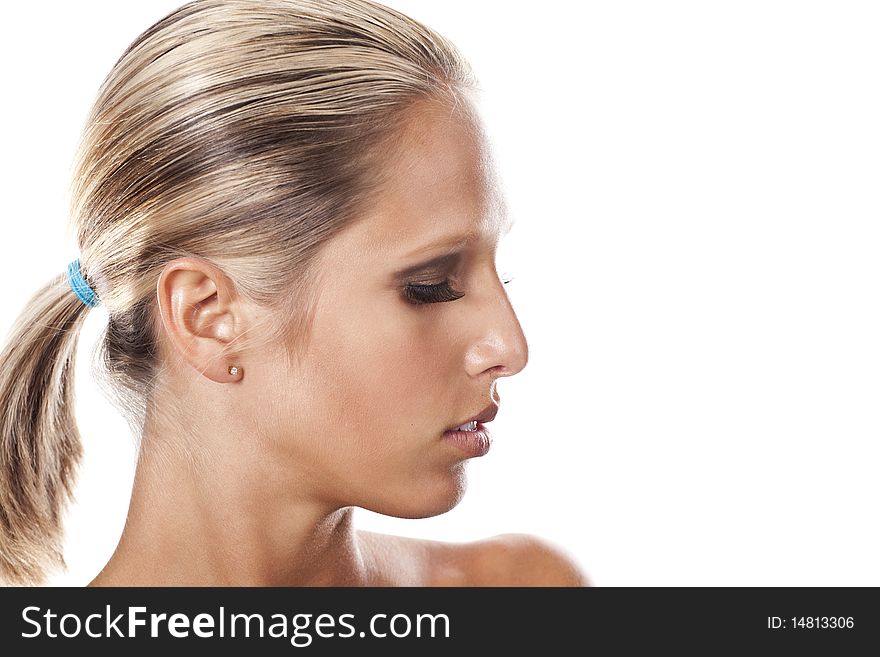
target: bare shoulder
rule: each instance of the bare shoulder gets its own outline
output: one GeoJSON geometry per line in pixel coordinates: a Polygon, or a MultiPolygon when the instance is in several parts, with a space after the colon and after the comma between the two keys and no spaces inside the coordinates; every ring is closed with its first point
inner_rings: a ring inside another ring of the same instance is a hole
{"type": "Polygon", "coordinates": [[[586,575],[570,553],[554,542],[530,534],[511,533],[494,536],[475,543],[478,553],[477,568],[474,574],[483,586],[550,586],[583,587],[592,585],[586,575]]]}
{"type": "Polygon", "coordinates": [[[469,544],[447,542],[376,533],[358,530],[364,555],[370,563],[371,579],[380,585],[403,586],[469,586],[475,553],[469,544]]]}
{"type": "Polygon", "coordinates": [[[590,582],[570,554],[554,543],[529,534],[504,534],[477,541],[458,543],[396,536],[359,531],[360,536],[371,557],[377,581],[392,585],[443,586],[589,586],[590,582]]]}

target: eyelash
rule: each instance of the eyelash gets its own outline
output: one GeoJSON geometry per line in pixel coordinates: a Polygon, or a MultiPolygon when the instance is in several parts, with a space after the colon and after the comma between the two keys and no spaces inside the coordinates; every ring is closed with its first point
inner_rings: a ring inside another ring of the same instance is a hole
{"type": "MultiPolygon", "coordinates": [[[[449,279],[437,284],[423,284],[409,283],[404,286],[404,294],[410,304],[417,305],[448,302],[462,298],[466,294],[455,290],[451,287],[449,279]]],[[[502,284],[508,285],[514,279],[510,277],[502,280],[502,284]]]]}

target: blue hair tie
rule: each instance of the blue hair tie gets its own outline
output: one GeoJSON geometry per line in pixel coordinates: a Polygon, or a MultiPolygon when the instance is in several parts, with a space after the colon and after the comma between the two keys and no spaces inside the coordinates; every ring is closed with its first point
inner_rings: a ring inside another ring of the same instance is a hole
{"type": "Polygon", "coordinates": [[[85,280],[80,270],[79,259],[69,263],[67,271],[69,284],[78,298],[86,305],[92,308],[98,306],[99,302],[96,295],[85,280]]]}

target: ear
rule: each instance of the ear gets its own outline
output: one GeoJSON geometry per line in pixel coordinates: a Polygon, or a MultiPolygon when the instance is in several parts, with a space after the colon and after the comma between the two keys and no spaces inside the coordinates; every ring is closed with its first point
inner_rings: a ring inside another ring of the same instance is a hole
{"type": "Polygon", "coordinates": [[[230,349],[230,345],[246,331],[246,320],[240,300],[231,281],[221,270],[201,259],[192,257],[181,257],[166,264],[158,280],[157,293],[160,314],[168,340],[169,347],[201,374],[216,382],[225,383],[242,380],[243,370],[240,354],[241,343],[236,343],[236,349],[230,349]]]}

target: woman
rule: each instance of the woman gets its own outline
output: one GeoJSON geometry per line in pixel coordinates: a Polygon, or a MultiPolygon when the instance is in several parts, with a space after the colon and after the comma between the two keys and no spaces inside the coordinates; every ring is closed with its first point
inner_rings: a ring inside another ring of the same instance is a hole
{"type": "Polygon", "coordinates": [[[14,583],[40,583],[48,568],[62,564],[60,516],[73,487],[81,447],[74,419],[71,380],[77,334],[88,308],[103,303],[110,317],[101,353],[113,398],[141,441],[129,514],[118,547],[91,585],[583,585],[587,578],[561,549],[531,536],[509,534],[465,545],[410,539],[354,530],[353,507],[409,519],[440,514],[456,506],[465,489],[465,463],[489,450],[486,426],[500,407],[496,382],[525,368],[528,345],[493,264],[496,247],[508,226],[489,147],[470,96],[476,80],[452,44],[421,24],[368,0],[195,0],[149,28],[127,49],[103,84],[85,130],[74,173],[72,215],[82,256],[33,298],[6,345],[0,391],[3,412],[0,459],[0,576],[14,583]]]}

